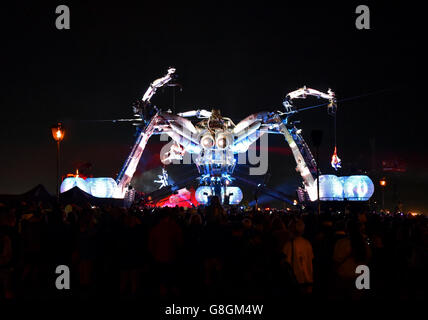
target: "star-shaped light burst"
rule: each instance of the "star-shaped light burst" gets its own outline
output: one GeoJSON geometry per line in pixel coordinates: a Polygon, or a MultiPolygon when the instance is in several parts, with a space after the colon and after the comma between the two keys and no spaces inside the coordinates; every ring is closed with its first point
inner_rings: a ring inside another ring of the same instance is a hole
{"type": "Polygon", "coordinates": [[[168,176],[167,170],[164,168],[162,168],[162,174],[160,175],[158,175],[159,180],[154,180],[155,183],[159,183],[160,184],[159,189],[160,189],[169,185],[168,176]]]}

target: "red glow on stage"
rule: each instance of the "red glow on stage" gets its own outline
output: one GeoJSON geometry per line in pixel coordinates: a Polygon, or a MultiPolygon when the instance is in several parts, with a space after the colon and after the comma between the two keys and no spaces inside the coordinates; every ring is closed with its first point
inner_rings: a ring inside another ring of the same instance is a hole
{"type": "Polygon", "coordinates": [[[189,208],[196,207],[199,205],[195,197],[195,191],[192,186],[189,190],[185,188],[178,190],[176,194],[173,194],[160,200],[156,203],[156,207],[185,207],[189,208]]]}

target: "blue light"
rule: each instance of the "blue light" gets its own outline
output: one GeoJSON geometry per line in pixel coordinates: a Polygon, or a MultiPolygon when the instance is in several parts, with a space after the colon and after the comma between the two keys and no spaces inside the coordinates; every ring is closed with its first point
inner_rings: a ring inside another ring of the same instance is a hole
{"type": "Polygon", "coordinates": [[[94,197],[105,198],[112,198],[117,187],[117,184],[115,180],[111,178],[87,178],[86,182],[90,189],[90,194],[94,196],[94,197]]]}
{"type": "Polygon", "coordinates": [[[198,202],[198,203],[206,205],[207,203],[208,205],[209,198],[212,194],[212,192],[211,187],[207,186],[201,186],[197,188],[195,193],[195,197],[198,202]]]}
{"type": "Polygon", "coordinates": [[[87,184],[85,180],[79,177],[69,177],[65,179],[64,179],[62,183],[61,182],[60,191],[61,193],[65,192],[71,189],[76,186],[83,191],[87,193],[90,193],[90,189],[87,184]]]}
{"type": "MultiPolygon", "coordinates": [[[[358,175],[338,177],[334,175],[320,175],[320,201],[341,201],[345,199],[353,201],[368,201],[374,192],[374,186],[372,181],[367,175],[358,175]]],[[[316,180],[314,185],[316,186],[316,180]]]]}
{"type": "MultiPolygon", "coordinates": [[[[212,190],[210,186],[201,186],[197,188],[195,193],[195,197],[198,202],[199,203],[204,205],[208,204],[209,200],[209,198],[213,195],[212,190]]],[[[239,187],[233,186],[231,187],[226,187],[226,195],[229,196],[229,204],[238,204],[242,201],[243,197],[242,191],[239,187]]],[[[221,193],[221,200],[225,198],[224,188],[222,188],[221,193]]]]}
{"type": "MultiPolygon", "coordinates": [[[[238,204],[242,201],[243,197],[243,196],[242,192],[240,188],[235,186],[231,186],[233,187],[226,187],[226,195],[230,196],[229,197],[229,204],[235,205],[233,204],[238,204]]],[[[224,199],[224,193],[222,188],[222,196],[224,199]]]]}
{"type": "Polygon", "coordinates": [[[60,188],[60,192],[63,193],[71,189],[76,185],[75,178],[65,178],[62,182],[60,188]]]}
{"type": "Polygon", "coordinates": [[[63,193],[77,186],[81,190],[95,197],[104,198],[112,198],[117,188],[117,184],[115,180],[111,178],[89,178],[85,180],[79,177],[69,177],[64,179],[60,187],[60,192],[63,193]]]}
{"type": "Polygon", "coordinates": [[[333,175],[320,175],[320,184],[319,182],[320,188],[320,200],[331,200],[342,201],[343,199],[343,188],[342,184],[340,180],[337,176],[333,175]]]}

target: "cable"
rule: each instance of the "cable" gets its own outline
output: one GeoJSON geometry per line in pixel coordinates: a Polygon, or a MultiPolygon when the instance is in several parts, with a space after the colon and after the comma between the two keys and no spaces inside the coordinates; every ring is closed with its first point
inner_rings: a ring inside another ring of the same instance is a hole
{"type": "MultiPolygon", "coordinates": [[[[358,99],[364,97],[373,95],[378,94],[380,93],[395,90],[391,88],[387,88],[389,89],[385,89],[369,93],[351,97],[338,100],[336,101],[339,102],[343,102],[358,99]]],[[[327,102],[325,103],[313,106],[311,106],[299,109],[295,112],[298,112],[313,109],[319,107],[325,106],[329,104],[331,102],[327,102]]]]}

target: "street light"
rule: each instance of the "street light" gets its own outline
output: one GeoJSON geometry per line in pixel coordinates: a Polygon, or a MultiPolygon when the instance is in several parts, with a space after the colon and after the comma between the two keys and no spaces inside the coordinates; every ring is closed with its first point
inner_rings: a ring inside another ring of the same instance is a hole
{"type": "Polygon", "coordinates": [[[379,181],[380,187],[381,185],[382,195],[382,210],[385,211],[384,198],[385,188],[387,184],[386,180],[387,179],[383,178],[379,181]]]}
{"type": "Polygon", "coordinates": [[[59,199],[59,183],[60,163],[60,142],[64,139],[65,131],[60,122],[56,125],[51,127],[52,136],[57,143],[57,166],[56,185],[56,189],[57,199],[59,199]]]}

